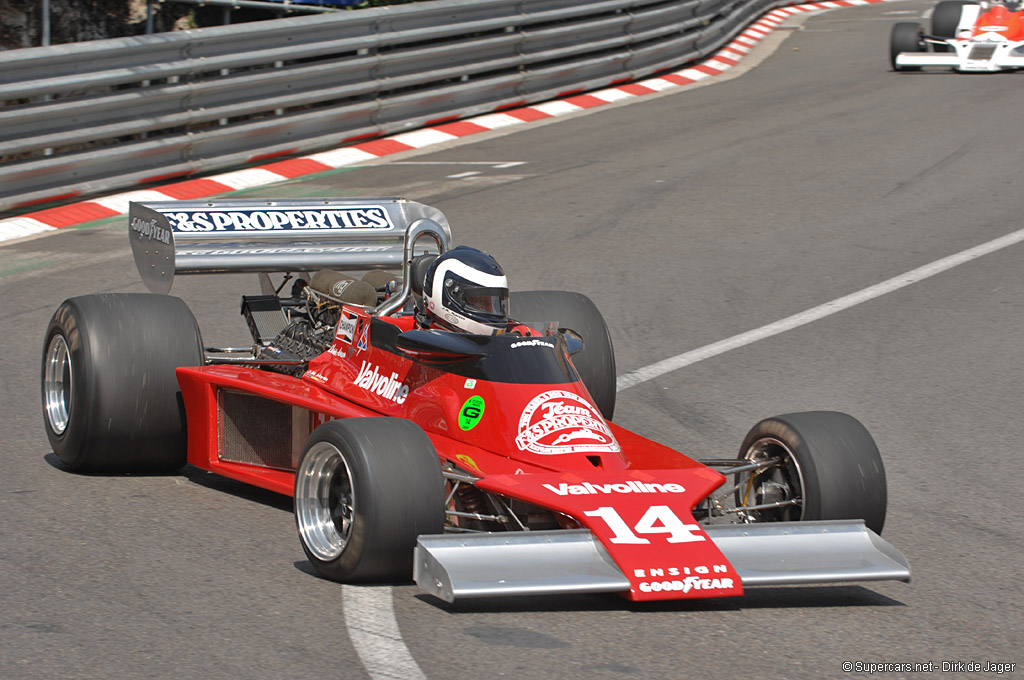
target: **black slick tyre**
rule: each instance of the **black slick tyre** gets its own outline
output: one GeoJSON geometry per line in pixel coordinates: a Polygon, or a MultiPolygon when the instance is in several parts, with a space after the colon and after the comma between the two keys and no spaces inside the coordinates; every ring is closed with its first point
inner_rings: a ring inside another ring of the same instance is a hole
{"type": "Polygon", "coordinates": [[[917,71],[921,70],[919,66],[897,66],[897,56],[902,53],[926,52],[927,47],[922,38],[922,32],[920,24],[912,22],[897,22],[892,29],[890,39],[890,62],[894,71],[917,71]]]}
{"type": "Polygon", "coordinates": [[[419,535],[443,533],[445,514],[444,482],[438,457],[427,435],[413,421],[397,418],[354,418],[331,421],[315,429],[307,442],[296,473],[294,498],[296,523],[303,550],[316,571],[326,579],[350,583],[365,582],[392,583],[411,579],[416,541],[419,535]]]}
{"type": "MultiPolygon", "coordinates": [[[[964,6],[977,3],[966,2],[962,0],[943,0],[934,7],[931,20],[931,34],[936,37],[947,38],[954,38],[964,6]]],[[[935,52],[948,52],[952,49],[947,45],[934,45],[935,52]]]]}
{"type": "Polygon", "coordinates": [[[601,313],[589,298],[579,293],[562,291],[525,291],[510,293],[510,317],[527,325],[533,322],[556,322],[559,327],[571,329],[583,336],[584,348],[572,357],[572,361],[595,404],[606,419],[612,420],[616,398],[616,369],[614,351],[609,331],[601,313]]]}
{"type": "Polygon", "coordinates": [[[86,472],[154,472],[175,470],[185,464],[187,443],[184,411],[175,371],[177,367],[202,365],[204,356],[199,330],[190,310],[181,299],[164,295],[138,294],[102,294],[70,298],[60,305],[49,322],[44,340],[41,373],[44,426],[54,452],[68,469],[86,472]]]}
{"type": "Polygon", "coordinates": [[[737,505],[756,506],[776,504],[780,507],[751,512],[751,518],[756,521],[823,520],[862,519],[868,528],[880,534],[885,520],[887,501],[886,477],[880,454],[872,437],[860,422],[845,413],[821,411],[786,414],[765,419],[756,424],[744,438],[738,458],[751,461],[779,459],[779,464],[767,467],[745,479],[737,491],[737,505]],[[786,504],[793,499],[799,499],[799,503],[786,504]]]}

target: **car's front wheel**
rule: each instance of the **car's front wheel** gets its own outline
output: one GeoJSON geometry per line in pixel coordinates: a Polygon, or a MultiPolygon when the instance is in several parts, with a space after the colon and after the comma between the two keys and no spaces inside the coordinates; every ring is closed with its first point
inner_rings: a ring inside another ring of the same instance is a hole
{"type": "Polygon", "coordinates": [[[427,435],[413,421],[397,418],[352,418],[327,422],[312,433],[301,456],[294,487],[295,519],[303,551],[318,573],[328,579],[341,582],[397,582],[411,579],[417,536],[443,532],[445,513],[444,482],[438,457],[427,435]]]}
{"type": "Polygon", "coordinates": [[[827,411],[786,414],[762,420],[749,431],[740,448],[739,457],[742,461],[762,464],[756,471],[736,475],[736,506],[745,521],[777,521],[862,519],[868,528],[880,534],[885,521],[887,502],[886,476],[879,451],[871,435],[858,420],[844,413],[827,411]]]}
{"type": "Polygon", "coordinates": [[[920,71],[920,66],[902,66],[897,64],[897,56],[901,53],[927,52],[927,46],[923,39],[921,25],[913,22],[899,22],[893,26],[890,39],[890,62],[894,71],[920,71]]]}

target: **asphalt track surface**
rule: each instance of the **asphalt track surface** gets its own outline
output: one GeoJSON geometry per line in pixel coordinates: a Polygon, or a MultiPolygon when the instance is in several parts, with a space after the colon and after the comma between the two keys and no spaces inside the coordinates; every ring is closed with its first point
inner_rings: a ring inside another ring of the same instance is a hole
{"type": "MultiPolygon", "coordinates": [[[[852,413],[872,431],[886,462],[890,500],[884,535],[911,560],[914,582],[756,589],[739,599],[635,604],[613,595],[496,599],[445,605],[410,585],[357,590],[315,578],[298,544],[289,500],[189,469],[172,476],[83,476],[61,470],[42,432],[37,369],[46,320],[63,298],[85,292],[144,291],[130,257],[123,219],[0,247],[2,461],[0,484],[0,678],[381,678],[785,678],[862,677],[841,664],[898,663],[953,663],[1021,663],[1023,529],[1020,520],[1024,321],[1024,244],[1012,243],[835,312],[644,380],[619,392],[616,422],[696,457],[732,457],[747,429],[764,415],[827,408],[852,413]],[[380,599],[398,624],[393,637],[381,636],[380,599]]],[[[1016,118],[1024,103],[1021,75],[894,74],[887,69],[890,24],[919,15],[929,4],[913,1],[829,12],[810,18],[758,66],[733,79],[540,125],[253,192],[252,196],[405,195],[444,209],[458,241],[488,250],[503,263],[515,289],[565,288],[591,295],[609,321],[621,376],[768,325],[1021,230],[1016,118]]],[[[173,290],[194,309],[208,344],[233,344],[248,337],[238,310],[239,294],[254,291],[253,276],[179,277],[173,290]]],[[[920,673],[880,673],[884,677],[920,677],[920,673]]]]}

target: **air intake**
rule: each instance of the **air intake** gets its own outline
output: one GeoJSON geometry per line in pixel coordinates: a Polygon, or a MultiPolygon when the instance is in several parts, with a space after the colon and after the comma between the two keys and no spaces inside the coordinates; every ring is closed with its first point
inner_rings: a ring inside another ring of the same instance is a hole
{"type": "Polygon", "coordinates": [[[221,390],[218,395],[219,407],[218,411],[219,453],[220,460],[286,470],[294,469],[292,460],[293,444],[293,406],[243,393],[221,390]]]}

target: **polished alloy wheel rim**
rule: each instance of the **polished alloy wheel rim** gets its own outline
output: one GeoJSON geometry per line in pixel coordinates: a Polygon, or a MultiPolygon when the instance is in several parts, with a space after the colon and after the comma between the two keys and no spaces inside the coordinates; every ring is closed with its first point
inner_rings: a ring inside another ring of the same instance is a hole
{"type": "Polygon", "coordinates": [[[737,489],[736,499],[737,507],[755,505],[764,500],[777,501],[797,499],[801,502],[794,507],[798,509],[799,516],[795,518],[784,516],[789,513],[789,508],[779,508],[755,511],[758,516],[758,521],[798,521],[803,519],[805,509],[803,501],[804,480],[798,461],[788,446],[782,441],[774,437],[764,437],[754,442],[747,451],[743,458],[752,462],[774,458],[783,458],[781,463],[751,474],[746,485],[747,489],[737,489]],[[778,490],[784,497],[757,498],[752,496],[756,484],[757,493],[766,494],[766,489],[778,490]]]}
{"type": "Polygon", "coordinates": [[[299,532],[305,546],[320,560],[329,561],[338,558],[345,549],[352,533],[355,501],[351,472],[344,458],[336,447],[326,442],[317,442],[307,453],[297,473],[298,479],[295,501],[299,532]]]}
{"type": "Polygon", "coordinates": [[[44,363],[43,390],[46,417],[50,428],[58,437],[64,433],[68,424],[71,405],[72,383],[72,366],[70,352],[64,336],[58,333],[52,337],[47,348],[44,363]]]}

